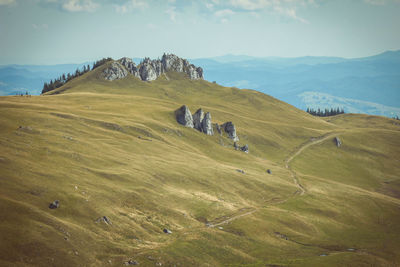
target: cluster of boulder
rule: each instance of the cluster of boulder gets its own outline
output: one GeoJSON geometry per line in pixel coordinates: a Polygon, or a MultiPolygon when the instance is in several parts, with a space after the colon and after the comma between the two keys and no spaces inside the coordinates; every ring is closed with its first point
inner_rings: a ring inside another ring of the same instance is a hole
{"type": "Polygon", "coordinates": [[[226,122],[220,126],[218,123],[212,124],[210,111],[206,113],[200,108],[192,115],[189,109],[186,105],[182,105],[179,109],[175,111],[176,119],[178,123],[186,127],[193,128],[208,135],[214,135],[214,126],[218,133],[222,136],[223,132],[224,132],[228,135],[226,136],[234,141],[234,149],[249,153],[249,148],[247,144],[241,147],[238,144],[239,138],[237,135],[235,125],[231,122],[226,122]]]}
{"type": "Polygon", "coordinates": [[[178,109],[175,113],[178,124],[179,123],[186,127],[197,129],[197,130],[202,132],[208,135],[214,135],[214,133],[211,121],[211,115],[209,112],[205,113],[204,112],[201,108],[199,109],[192,115],[189,109],[186,105],[183,105],[182,107],[178,109]]]}
{"type": "Polygon", "coordinates": [[[145,58],[138,66],[129,58],[125,57],[111,63],[110,66],[103,71],[104,78],[111,81],[124,78],[130,73],[143,81],[151,81],[155,80],[160,76],[165,73],[169,71],[181,72],[187,74],[190,79],[203,79],[203,70],[201,67],[197,67],[190,63],[185,59],[183,59],[173,54],[164,54],[161,59],[152,60],[149,58],[145,58]]]}

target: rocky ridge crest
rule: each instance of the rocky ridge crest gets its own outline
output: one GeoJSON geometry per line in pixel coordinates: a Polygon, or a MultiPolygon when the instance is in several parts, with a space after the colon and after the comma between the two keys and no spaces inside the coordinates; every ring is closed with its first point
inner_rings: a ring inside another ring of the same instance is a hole
{"type": "Polygon", "coordinates": [[[111,81],[124,78],[128,75],[128,72],[143,81],[151,81],[155,80],[160,76],[165,73],[169,71],[181,72],[187,74],[189,78],[195,80],[199,79],[203,79],[203,69],[194,65],[189,63],[188,60],[179,57],[173,54],[164,54],[161,59],[152,60],[149,58],[145,58],[138,66],[129,58],[125,57],[111,63],[110,67],[106,68],[103,72],[105,79],[111,81]]]}

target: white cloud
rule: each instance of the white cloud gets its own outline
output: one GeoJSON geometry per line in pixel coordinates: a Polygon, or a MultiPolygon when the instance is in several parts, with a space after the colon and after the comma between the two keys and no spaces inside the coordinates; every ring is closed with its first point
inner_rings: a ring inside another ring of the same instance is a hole
{"type": "Polygon", "coordinates": [[[224,10],[219,10],[214,13],[216,15],[214,16],[221,17],[228,16],[236,14],[235,13],[235,12],[229,9],[222,9],[224,10]]]}
{"type": "Polygon", "coordinates": [[[306,20],[298,16],[297,17],[296,10],[293,8],[287,8],[279,6],[275,6],[274,9],[277,12],[282,15],[293,19],[303,23],[307,24],[310,23],[306,20]]]}
{"type": "Polygon", "coordinates": [[[176,8],[175,6],[172,6],[168,8],[165,12],[165,13],[169,15],[170,19],[175,22],[176,20],[177,15],[176,8]]]}
{"type": "Polygon", "coordinates": [[[270,6],[272,1],[264,0],[231,0],[230,3],[233,7],[240,9],[251,11],[262,9],[268,7],[266,6],[270,6]]]}
{"type": "MultiPolygon", "coordinates": [[[[246,12],[255,17],[259,17],[259,13],[266,11],[272,12],[281,16],[295,20],[304,23],[308,23],[308,21],[297,14],[297,9],[300,7],[304,8],[309,5],[314,5],[316,0],[230,0],[228,6],[232,8],[235,12],[246,12]]],[[[385,1],[383,0],[368,0],[371,1],[385,1]]]]}
{"type": "Polygon", "coordinates": [[[135,9],[143,9],[148,7],[148,3],[146,1],[142,0],[131,0],[129,1],[122,5],[114,5],[115,7],[116,12],[121,13],[123,14],[131,11],[135,9]]]}
{"type": "Polygon", "coordinates": [[[11,5],[16,4],[16,0],[0,0],[0,6],[3,5],[11,5]]]}
{"type": "Polygon", "coordinates": [[[97,9],[99,5],[91,0],[67,0],[62,6],[63,9],[72,12],[78,12],[82,11],[91,12],[95,11],[96,7],[97,9]]]}

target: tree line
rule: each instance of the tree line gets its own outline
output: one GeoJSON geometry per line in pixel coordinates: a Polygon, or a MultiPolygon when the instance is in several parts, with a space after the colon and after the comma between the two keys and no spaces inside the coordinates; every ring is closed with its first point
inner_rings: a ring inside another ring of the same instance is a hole
{"type": "Polygon", "coordinates": [[[82,69],[77,68],[75,72],[73,73],[63,74],[59,77],[57,79],[51,80],[49,81],[51,82],[45,82],[43,86],[42,93],[42,94],[56,89],[62,86],[66,83],[73,79],[82,75],[102,65],[107,62],[112,60],[112,58],[104,58],[102,59],[94,62],[92,68],[88,65],[84,65],[82,69]]]}
{"type": "Polygon", "coordinates": [[[326,108],[323,110],[319,108],[318,109],[308,108],[307,108],[306,112],[314,116],[324,117],[333,116],[345,113],[343,107],[341,110],[339,107],[335,109],[333,108],[330,109],[326,108]]]}

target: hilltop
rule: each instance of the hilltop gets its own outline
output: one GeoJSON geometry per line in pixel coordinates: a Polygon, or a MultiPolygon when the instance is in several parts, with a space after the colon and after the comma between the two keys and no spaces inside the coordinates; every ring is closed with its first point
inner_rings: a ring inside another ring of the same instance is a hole
{"type": "MultiPolygon", "coordinates": [[[[135,72],[129,61],[121,59],[109,61],[40,96],[24,97],[0,97],[0,204],[2,211],[0,229],[0,265],[73,266],[118,266],[138,263],[142,266],[224,266],[229,265],[268,266],[355,266],[394,266],[400,264],[400,229],[399,222],[400,192],[399,168],[400,142],[400,125],[398,121],[378,116],[343,114],[327,118],[314,117],[288,104],[260,92],[222,86],[202,79],[198,67],[163,69],[155,79],[147,80],[135,72]],[[211,114],[213,136],[186,126],[177,122],[176,111],[184,105],[193,112],[200,108],[211,114]],[[220,135],[215,125],[234,122],[240,145],[249,145],[249,153],[234,149],[235,141],[224,132],[220,135]],[[113,77],[118,79],[106,79],[114,68],[113,77]],[[191,76],[189,69],[197,72],[198,76],[191,76]]],[[[150,59],[146,64],[155,69],[150,59]]]]}

